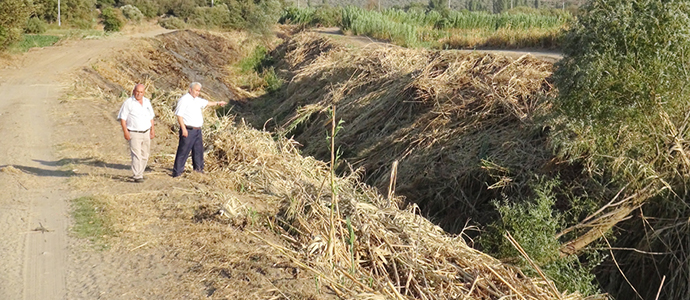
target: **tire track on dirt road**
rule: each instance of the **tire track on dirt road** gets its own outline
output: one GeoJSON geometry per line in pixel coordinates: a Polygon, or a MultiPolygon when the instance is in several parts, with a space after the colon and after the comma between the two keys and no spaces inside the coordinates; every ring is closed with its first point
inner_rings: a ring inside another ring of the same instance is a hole
{"type": "Polygon", "coordinates": [[[168,32],[160,28],[133,35],[124,35],[95,40],[70,41],[61,45],[31,51],[22,56],[23,67],[0,69],[0,87],[4,94],[0,101],[0,202],[0,257],[4,260],[0,264],[0,299],[65,299],[68,250],[67,230],[69,223],[67,200],[73,196],[65,186],[66,179],[72,172],[60,169],[60,161],[56,158],[54,145],[62,139],[53,135],[54,121],[65,116],[54,115],[61,95],[69,87],[68,74],[76,68],[88,65],[90,61],[108,52],[124,49],[131,42],[133,37],[146,37],[168,32]]]}

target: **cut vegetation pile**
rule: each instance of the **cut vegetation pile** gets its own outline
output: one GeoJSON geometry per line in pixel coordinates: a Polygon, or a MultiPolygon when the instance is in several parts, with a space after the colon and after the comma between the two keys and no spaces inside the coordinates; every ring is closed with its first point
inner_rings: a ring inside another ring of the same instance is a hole
{"type": "Polygon", "coordinates": [[[285,60],[295,75],[287,87],[286,97],[276,104],[270,116],[277,116],[285,135],[292,136],[302,144],[304,153],[323,159],[330,157],[323,133],[329,117],[326,113],[335,103],[343,128],[335,139],[343,151],[341,156],[356,168],[363,167],[365,181],[377,187],[384,193],[388,190],[393,161],[399,161],[396,193],[419,205],[424,213],[447,230],[459,233],[469,219],[485,224],[489,217],[485,212],[492,211],[489,201],[507,195],[522,195],[531,192],[526,183],[547,164],[553,156],[546,144],[546,134],[534,121],[535,115],[548,109],[545,98],[555,94],[547,78],[551,73],[552,65],[527,55],[517,59],[476,53],[464,54],[458,52],[414,50],[391,47],[380,47],[359,51],[333,45],[330,41],[310,34],[300,34],[286,46],[285,60]]]}
{"type": "MultiPolygon", "coordinates": [[[[329,164],[299,154],[295,141],[259,131],[228,116],[208,116],[206,128],[208,174],[188,176],[217,190],[202,191],[205,198],[192,215],[181,211],[190,204],[176,204],[178,192],[152,194],[160,213],[150,213],[151,219],[137,221],[144,227],[175,217],[183,221],[166,223],[166,231],[186,234],[161,241],[169,244],[180,257],[200,257],[199,282],[211,282],[208,296],[223,297],[219,284],[232,291],[229,295],[251,297],[271,294],[278,298],[320,299],[326,297],[301,294],[281,280],[269,281],[271,289],[262,294],[255,291],[262,280],[235,274],[233,268],[239,264],[256,264],[268,260],[258,273],[271,277],[265,270],[286,262],[312,277],[315,293],[334,294],[343,299],[583,299],[578,293],[559,292],[545,276],[527,277],[517,269],[469,247],[460,235],[450,235],[421,216],[415,204],[399,210],[400,198],[381,196],[375,189],[362,183],[358,171],[334,178],[329,164]],[[234,197],[221,195],[232,188],[277,206],[257,211],[234,197]],[[263,255],[242,256],[238,245],[258,240],[264,245],[256,247],[263,255]],[[246,230],[247,239],[223,240],[224,235],[246,230]]],[[[300,73],[288,87],[290,96],[279,111],[290,118],[293,132],[323,137],[308,139],[304,150],[326,156],[327,115],[321,114],[334,102],[347,122],[336,140],[354,150],[343,156],[354,162],[364,158],[367,177],[380,185],[388,175],[391,160],[400,159],[399,183],[410,201],[416,199],[415,190],[422,195],[459,193],[463,201],[473,201],[456,188],[456,182],[469,182],[476,190],[491,191],[463,173],[450,168],[483,169],[487,179],[493,178],[495,190],[519,190],[519,179],[511,179],[511,167],[535,168],[549,156],[541,147],[540,132],[525,130],[534,112],[540,108],[539,96],[551,92],[545,77],[551,65],[526,57],[513,61],[503,58],[389,49],[374,50],[375,55],[364,57],[305,35],[291,43],[288,55],[294,67],[301,64],[300,73]],[[514,152],[529,152],[534,161],[516,161],[514,152]],[[374,84],[388,87],[373,94],[367,89],[374,84]],[[329,47],[331,54],[312,58],[329,47]],[[353,76],[335,86],[332,80],[353,76]],[[299,114],[291,115],[291,110],[302,106],[299,114]],[[472,69],[470,76],[459,71],[472,69]]],[[[84,87],[98,87],[106,98],[121,99],[135,82],[145,82],[161,123],[171,129],[162,143],[176,144],[172,106],[189,81],[201,81],[207,98],[222,100],[242,92],[233,86],[228,66],[244,41],[240,38],[184,30],[141,42],[140,46],[97,64],[82,77],[84,87]]],[[[448,198],[444,205],[449,205],[458,198],[448,198]]]]}

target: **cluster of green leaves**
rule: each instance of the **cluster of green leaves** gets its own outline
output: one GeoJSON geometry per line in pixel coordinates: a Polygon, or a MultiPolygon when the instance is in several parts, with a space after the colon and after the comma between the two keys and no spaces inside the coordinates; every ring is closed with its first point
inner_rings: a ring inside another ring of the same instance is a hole
{"type": "Polygon", "coordinates": [[[244,82],[242,84],[251,90],[262,89],[268,93],[273,93],[279,90],[282,86],[284,82],[275,72],[274,59],[268,51],[266,47],[262,45],[258,45],[245,57],[238,62],[238,67],[243,76],[239,80],[244,82]]]}
{"type": "Polygon", "coordinates": [[[479,241],[485,251],[499,258],[513,260],[527,274],[534,276],[539,276],[525,258],[521,256],[516,249],[505,236],[506,232],[510,233],[513,237],[529,256],[532,261],[543,270],[546,275],[555,282],[559,290],[578,291],[585,295],[596,294],[598,290],[592,270],[598,264],[599,260],[590,258],[587,264],[582,264],[576,255],[561,258],[559,250],[561,243],[556,237],[568,221],[566,216],[556,211],[554,207],[556,202],[556,188],[562,183],[557,179],[538,178],[533,185],[534,196],[529,199],[505,199],[501,201],[494,201],[494,205],[501,216],[497,221],[489,225],[486,230],[481,236],[479,241]]]}
{"type": "Polygon", "coordinates": [[[554,137],[561,157],[583,158],[594,173],[602,175],[608,172],[611,176],[639,187],[661,180],[669,184],[679,181],[677,168],[685,154],[674,150],[687,137],[688,122],[687,109],[690,105],[690,90],[685,86],[690,76],[687,62],[690,57],[690,3],[682,1],[641,0],[637,1],[611,0],[598,0],[592,2],[567,35],[563,46],[564,58],[557,65],[554,77],[560,93],[554,104],[561,119],[557,119],[556,125],[559,130],[554,137]]]}

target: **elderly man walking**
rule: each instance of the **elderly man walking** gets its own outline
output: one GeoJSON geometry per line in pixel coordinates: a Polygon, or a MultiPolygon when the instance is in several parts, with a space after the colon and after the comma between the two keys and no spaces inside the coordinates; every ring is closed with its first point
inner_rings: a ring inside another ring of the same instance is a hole
{"type": "Polygon", "coordinates": [[[149,99],[144,97],[145,87],[141,84],[136,84],[133,90],[132,96],[126,99],[122,105],[118,115],[125,138],[129,142],[131,158],[132,162],[131,167],[133,174],[133,181],[139,183],[144,181],[143,175],[150,153],[150,140],[154,138],[154,119],[155,115],[149,99]]]}
{"type": "Polygon", "coordinates": [[[203,122],[202,110],[207,106],[211,106],[226,105],[227,103],[223,101],[219,102],[212,102],[199,97],[202,86],[199,82],[194,82],[190,84],[188,93],[184,95],[178,100],[175,112],[180,127],[179,138],[179,142],[173,167],[172,177],[178,177],[183,173],[186,161],[191,151],[193,168],[196,172],[203,172],[204,166],[202,133],[201,129],[203,122]]]}

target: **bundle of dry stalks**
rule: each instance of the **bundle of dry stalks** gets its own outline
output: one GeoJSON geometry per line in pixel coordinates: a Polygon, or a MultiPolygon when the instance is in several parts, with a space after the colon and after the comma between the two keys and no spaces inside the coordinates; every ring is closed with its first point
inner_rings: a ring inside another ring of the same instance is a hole
{"type": "Polygon", "coordinates": [[[433,51],[375,46],[360,50],[328,45],[331,41],[309,34],[299,34],[289,42],[285,57],[295,75],[287,88],[287,96],[277,107],[272,115],[285,116],[282,129],[304,145],[304,152],[322,159],[329,156],[327,147],[322,147],[328,108],[335,103],[340,113],[338,118],[345,121],[337,139],[345,159],[357,167],[364,167],[366,181],[384,191],[388,186],[392,162],[399,161],[397,193],[419,204],[425,214],[436,218],[448,230],[460,230],[468,218],[484,223],[487,215],[477,214],[492,199],[500,198],[501,193],[515,195],[528,192],[525,182],[553,156],[545,143],[545,134],[533,121],[535,114],[549,110],[544,99],[555,94],[548,80],[553,65],[526,55],[517,59],[477,53],[466,54],[450,51],[433,51]]]}
{"type": "MultiPolygon", "coordinates": [[[[207,142],[209,175],[199,176],[199,180],[213,179],[215,185],[282,199],[281,209],[274,219],[285,243],[280,244],[259,233],[255,234],[281,255],[290,259],[296,265],[317,275],[317,282],[327,287],[344,299],[583,299],[578,294],[559,293],[546,278],[529,278],[518,270],[469,247],[460,236],[451,236],[420,215],[415,205],[403,210],[398,209],[400,198],[384,198],[373,188],[360,182],[360,172],[354,171],[345,176],[331,179],[330,165],[310,157],[301,157],[294,140],[274,137],[270,132],[255,130],[242,121],[236,123],[232,117],[209,115],[204,138],[207,142]]],[[[396,73],[406,76],[425,60],[424,56],[409,51],[404,62],[386,58],[384,49],[376,65],[368,65],[369,71],[390,70],[380,76],[386,81],[386,74],[396,73]]],[[[425,90],[438,89],[448,92],[449,87],[416,81],[405,83],[405,92],[418,95],[419,107],[431,106],[433,112],[443,112],[443,102],[424,98],[425,90]]],[[[139,80],[124,72],[123,60],[112,60],[113,72],[90,78],[94,86],[102,86],[103,82],[127,84],[139,80]]],[[[182,90],[162,93],[157,89],[158,116],[168,125],[173,127],[174,119],[169,109],[182,90]]],[[[529,114],[519,97],[511,101],[497,101],[491,105],[501,107],[508,114],[529,114]]],[[[237,218],[246,213],[236,199],[231,199],[222,206],[223,218],[237,218]]],[[[438,115],[426,122],[443,130],[442,124],[459,123],[453,115],[438,115]]],[[[346,90],[367,88],[360,85],[343,85],[342,89],[333,89],[329,99],[343,99],[346,90]]],[[[475,107],[474,114],[493,113],[485,105],[467,101],[466,106],[475,107]]],[[[430,67],[423,71],[438,77],[443,75],[446,69],[430,67]]],[[[140,69],[134,64],[132,74],[147,72],[152,65],[139,64],[149,68],[140,69]]],[[[435,136],[419,141],[416,146],[433,144],[435,136]]],[[[411,134],[418,129],[397,130],[411,134]]],[[[364,58],[352,56],[364,65],[364,58]]],[[[434,61],[446,61],[441,54],[434,61]]],[[[321,146],[315,144],[311,147],[326,147],[324,140],[321,146]]],[[[353,106],[360,104],[355,101],[346,103],[353,106]]],[[[166,83],[173,79],[158,78],[166,83]]],[[[234,259],[218,258],[221,262],[234,259]]],[[[222,227],[216,226],[212,231],[216,232],[222,227]]],[[[480,58],[473,63],[483,63],[480,58]]],[[[481,121],[483,116],[474,116],[481,121]]]]}
{"type": "Polygon", "coordinates": [[[328,184],[330,173],[328,165],[312,158],[300,156],[291,140],[283,139],[275,140],[270,133],[253,129],[241,122],[218,131],[214,137],[215,149],[211,154],[221,174],[229,174],[225,181],[242,184],[247,190],[266,193],[283,199],[283,206],[276,219],[283,236],[290,246],[265,241],[302,268],[318,274],[320,280],[342,298],[349,299],[390,299],[494,299],[505,297],[520,299],[583,299],[577,294],[559,293],[548,280],[528,278],[517,269],[503,264],[497,260],[469,247],[460,236],[451,236],[421,216],[414,205],[406,210],[397,209],[396,200],[385,199],[372,188],[361,183],[356,172],[336,179],[334,189],[339,198],[337,207],[332,207],[332,187],[328,184]],[[336,225],[331,228],[329,218],[331,209],[337,209],[336,225]],[[335,230],[335,239],[329,242],[330,230],[335,230]],[[334,244],[332,255],[328,251],[329,243],[334,244]]]}

